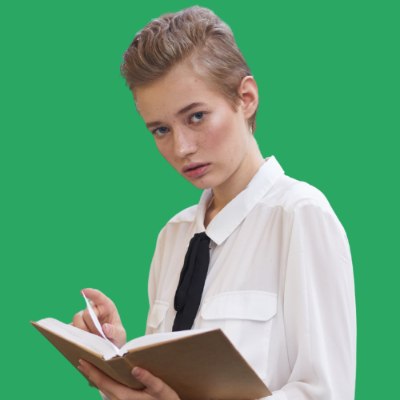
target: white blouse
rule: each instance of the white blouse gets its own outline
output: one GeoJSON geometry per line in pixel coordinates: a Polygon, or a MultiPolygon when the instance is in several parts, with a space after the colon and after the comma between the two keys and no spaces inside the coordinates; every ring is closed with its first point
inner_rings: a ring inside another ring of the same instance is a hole
{"type": "Polygon", "coordinates": [[[147,333],[170,331],[175,317],[173,301],[185,255],[190,240],[195,233],[205,231],[211,239],[210,263],[201,303],[193,328],[221,328],[268,386],[273,393],[269,400],[354,400],[356,347],[356,323],[354,289],[351,255],[345,232],[327,200],[321,192],[308,184],[286,176],[274,156],[270,156],[245,189],[219,212],[205,230],[204,225],[205,210],[212,194],[208,189],[203,192],[199,204],[184,210],[171,219],[160,233],[152,263],[149,280],[150,309],[147,324],[147,333]]]}

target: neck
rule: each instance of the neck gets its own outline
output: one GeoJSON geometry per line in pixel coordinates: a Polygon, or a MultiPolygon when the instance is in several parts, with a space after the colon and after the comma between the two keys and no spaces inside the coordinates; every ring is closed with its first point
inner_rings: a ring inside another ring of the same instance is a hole
{"type": "Polygon", "coordinates": [[[258,147],[257,143],[253,137],[249,147],[249,151],[242,161],[239,166],[229,179],[220,186],[213,188],[213,200],[209,208],[212,213],[217,214],[219,211],[242,191],[243,191],[262,165],[264,160],[258,147]]]}

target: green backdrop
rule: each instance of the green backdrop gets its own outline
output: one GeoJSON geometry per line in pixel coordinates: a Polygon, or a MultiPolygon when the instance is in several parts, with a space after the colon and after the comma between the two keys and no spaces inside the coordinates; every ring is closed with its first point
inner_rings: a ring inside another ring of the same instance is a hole
{"type": "MultiPolygon", "coordinates": [[[[64,359],[30,326],[29,321],[51,316],[67,322],[84,304],[79,292],[83,287],[97,287],[112,297],[119,307],[130,338],[143,334],[147,308],[147,273],[158,232],[170,217],[183,208],[196,203],[201,193],[175,173],[156,151],[153,140],[136,113],[131,96],[119,74],[119,64],[123,53],[137,31],[153,17],[194,4],[189,1],[69,1],[2,2],[0,6],[1,67],[0,172],[0,244],[2,319],[2,398],[77,399],[98,399],[98,395],[64,359]]],[[[347,231],[353,253],[358,313],[358,359],[357,400],[394,398],[399,356],[398,293],[399,263],[395,251],[398,234],[397,161],[399,99],[398,16],[397,1],[223,1],[199,1],[200,5],[208,6],[230,24],[258,82],[261,95],[256,136],[265,155],[275,154],[289,175],[315,185],[327,195],[347,231]]]]}

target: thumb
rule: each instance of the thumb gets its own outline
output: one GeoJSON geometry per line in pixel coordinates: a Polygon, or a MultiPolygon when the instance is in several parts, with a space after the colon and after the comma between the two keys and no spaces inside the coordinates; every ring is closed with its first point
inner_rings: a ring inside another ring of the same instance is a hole
{"type": "Polygon", "coordinates": [[[111,340],[115,338],[115,328],[112,324],[106,323],[102,326],[103,331],[107,337],[107,338],[111,340]]]}
{"type": "Polygon", "coordinates": [[[111,340],[116,346],[120,347],[124,344],[125,340],[125,335],[123,331],[119,328],[109,323],[105,323],[102,327],[103,331],[109,340],[111,340]]]}

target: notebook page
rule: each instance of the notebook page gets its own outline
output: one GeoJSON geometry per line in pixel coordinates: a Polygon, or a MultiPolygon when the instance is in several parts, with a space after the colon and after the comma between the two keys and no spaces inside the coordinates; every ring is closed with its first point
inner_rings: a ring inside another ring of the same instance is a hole
{"type": "Polygon", "coordinates": [[[121,349],[124,354],[131,349],[135,349],[158,343],[159,343],[188,336],[192,336],[198,334],[210,331],[215,329],[196,329],[192,330],[188,330],[169,332],[157,333],[151,334],[134,339],[126,343],[121,349]]]}
{"type": "Polygon", "coordinates": [[[63,323],[53,318],[46,318],[36,322],[37,324],[49,331],[54,333],[72,343],[76,343],[92,352],[101,356],[106,360],[116,356],[114,348],[110,346],[110,342],[105,341],[104,339],[96,335],[75,327],[72,325],[63,323]]]}

